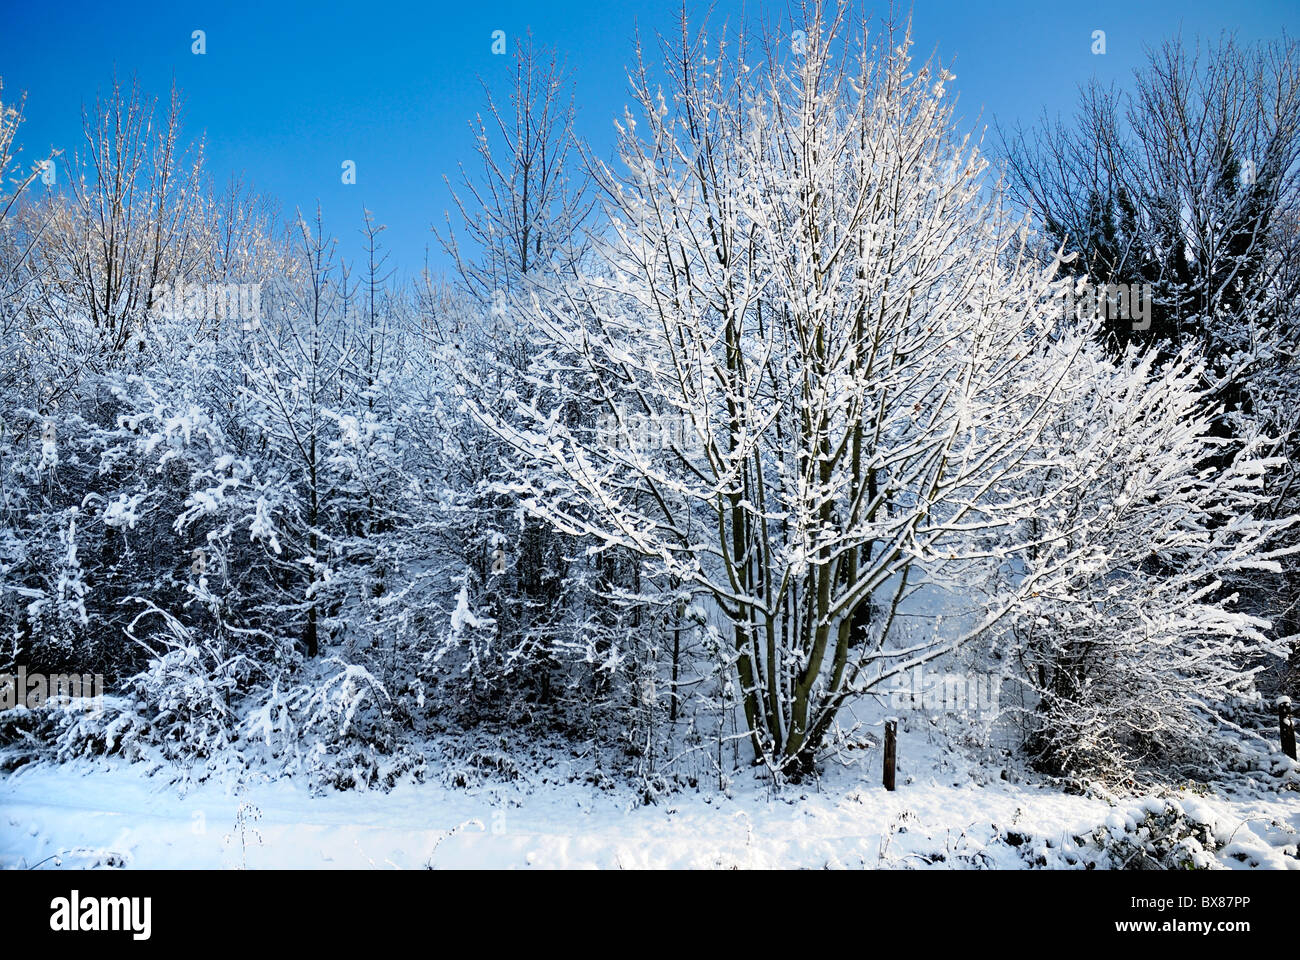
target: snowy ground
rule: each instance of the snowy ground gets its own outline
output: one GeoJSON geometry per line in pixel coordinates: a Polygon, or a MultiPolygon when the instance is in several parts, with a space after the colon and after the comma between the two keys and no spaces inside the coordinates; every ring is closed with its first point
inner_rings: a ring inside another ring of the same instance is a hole
{"type": "Polygon", "coordinates": [[[647,806],[629,789],[599,790],[585,783],[525,780],[460,789],[433,782],[401,784],[390,792],[332,791],[320,797],[288,778],[233,787],[234,779],[216,777],[180,788],[165,770],[150,776],[146,765],[113,761],[29,765],[0,778],[0,867],[271,868],[529,868],[996,867],[1108,865],[1097,846],[1077,840],[1103,826],[1130,833],[1148,810],[1162,809],[1171,796],[1190,820],[1207,823],[1214,838],[1207,866],[1297,869],[1300,793],[1260,788],[1211,797],[1174,789],[1162,799],[1083,797],[961,763],[936,751],[916,759],[919,768],[904,772],[893,794],[880,787],[875,762],[831,771],[816,790],[787,789],[776,798],[756,779],[739,779],[731,797],[685,790],[647,806]]]}

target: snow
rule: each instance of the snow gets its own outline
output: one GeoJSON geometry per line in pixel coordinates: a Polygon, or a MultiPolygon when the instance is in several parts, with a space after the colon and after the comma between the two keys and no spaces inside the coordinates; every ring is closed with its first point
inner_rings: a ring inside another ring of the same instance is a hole
{"type": "Polygon", "coordinates": [[[475,617],[471,611],[467,584],[463,584],[457,598],[457,604],[451,616],[450,629],[455,634],[460,634],[466,627],[477,628],[481,625],[479,619],[475,617]]]}
{"type": "Polygon", "coordinates": [[[900,739],[900,786],[891,794],[880,785],[875,757],[832,771],[817,786],[788,787],[779,795],[742,773],[728,796],[706,789],[676,792],[647,805],[627,786],[603,790],[581,781],[572,760],[515,779],[456,788],[434,779],[400,782],[391,792],[333,791],[319,796],[291,777],[258,782],[228,775],[174,784],[167,768],[102,760],[27,766],[0,779],[0,868],[120,866],[130,868],[494,868],[515,869],[650,868],[1016,868],[1039,856],[1039,866],[1080,868],[1100,854],[1078,840],[1103,827],[1118,832],[1138,830],[1146,815],[1172,809],[1209,826],[1220,848],[1203,865],[1233,868],[1300,869],[1296,848],[1300,809],[1295,793],[1208,797],[1175,790],[1170,797],[1110,798],[1067,794],[1041,783],[1005,779],[906,733],[900,739]]]}

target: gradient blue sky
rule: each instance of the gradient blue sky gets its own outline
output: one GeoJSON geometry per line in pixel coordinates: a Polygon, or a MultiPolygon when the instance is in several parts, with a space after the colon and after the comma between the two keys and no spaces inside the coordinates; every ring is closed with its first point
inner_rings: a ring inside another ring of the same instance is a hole
{"type": "MultiPolygon", "coordinates": [[[[208,172],[219,181],[241,170],[258,189],[275,197],[286,213],[322,202],[328,227],[345,239],[345,254],[353,254],[363,204],[390,228],[383,237],[402,271],[418,270],[427,245],[435,268],[447,263],[429,229],[450,204],[442,176],[473,157],[467,121],[482,104],[479,75],[490,82],[505,78],[509,58],[491,55],[491,32],[504,29],[511,41],[529,27],[538,43],[559,47],[576,73],[580,132],[604,153],[612,142],[612,120],[627,102],[625,74],[635,32],[671,31],[678,5],[670,0],[471,0],[467,2],[116,3],[71,1],[22,4],[4,0],[0,21],[0,69],[6,102],[27,91],[23,158],[34,161],[51,146],[76,149],[82,108],[114,75],[138,74],[147,92],[164,98],[173,75],[186,95],[187,133],[206,135],[208,172]],[[342,185],[339,165],[348,158],[357,164],[357,185],[342,185]],[[206,30],[207,55],[191,54],[191,32],[206,30]]],[[[1146,45],[1174,35],[1213,37],[1228,29],[1244,41],[1300,33],[1300,3],[1244,0],[1235,3],[1162,0],[1080,4],[917,0],[912,10],[919,55],[936,50],[954,68],[966,122],[996,120],[1004,125],[1071,108],[1078,84],[1091,77],[1126,81],[1146,45]],[[1092,30],[1106,30],[1107,54],[1091,54],[1092,30]]],[[[736,18],[742,10],[769,18],[789,12],[785,2],[718,0],[710,18],[736,18]]]]}

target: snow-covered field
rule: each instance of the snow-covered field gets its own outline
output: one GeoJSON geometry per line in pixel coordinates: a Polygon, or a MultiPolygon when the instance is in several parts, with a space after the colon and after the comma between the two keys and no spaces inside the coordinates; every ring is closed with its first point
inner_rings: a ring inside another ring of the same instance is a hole
{"type": "Polygon", "coordinates": [[[925,757],[922,769],[902,772],[897,792],[884,791],[874,762],[831,771],[816,788],[787,788],[776,797],[755,779],[740,777],[730,796],[684,790],[647,806],[629,789],[599,790],[587,784],[526,778],[510,783],[458,789],[434,782],[400,784],[389,793],[348,791],[317,795],[289,778],[253,784],[220,777],[178,785],[168,773],[119,761],[27,766],[0,779],[0,865],[6,868],[107,867],[154,868],[766,868],[1085,867],[1118,865],[1089,834],[1134,835],[1149,811],[1183,811],[1183,821],[1206,823],[1214,842],[1189,844],[1188,855],[1201,866],[1300,869],[1296,845],[1300,822],[1300,794],[1267,788],[1213,796],[1171,789],[1161,798],[1078,796],[1038,783],[1007,780],[937,754],[925,757]]]}

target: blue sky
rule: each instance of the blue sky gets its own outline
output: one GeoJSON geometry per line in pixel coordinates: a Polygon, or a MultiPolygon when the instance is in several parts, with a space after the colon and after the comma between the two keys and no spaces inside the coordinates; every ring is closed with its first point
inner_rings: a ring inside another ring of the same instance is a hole
{"type": "MultiPolygon", "coordinates": [[[[236,171],[279,201],[286,213],[322,202],[328,227],[345,239],[345,253],[352,255],[363,204],[390,228],[383,236],[399,269],[417,270],[428,246],[435,268],[447,264],[429,229],[450,204],[442,177],[473,158],[468,121],[482,104],[479,76],[491,83],[505,78],[509,59],[491,54],[491,33],[503,29],[510,41],[530,27],[537,43],[559,47],[575,72],[580,132],[604,153],[612,142],[612,121],[627,101],[625,75],[635,32],[671,31],[678,5],[664,0],[472,0],[468,2],[114,3],[68,1],[10,5],[0,16],[0,68],[6,102],[27,91],[24,159],[37,159],[50,147],[77,147],[81,110],[113,77],[137,74],[147,92],[164,99],[173,76],[185,93],[187,133],[205,133],[208,171],[219,182],[236,171]],[[341,184],[342,161],[356,161],[357,184],[341,184]],[[191,33],[206,31],[207,54],[191,54],[191,33]]],[[[1245,41],[1300,33],[1300,3],[1257,0],[1223,3],[1162,0],[1068,4],[918,0],[912,9],[919,55],[936,50],[953,67],[965,122],[997,120],[1004,125],[1070,109],[1078,84],[1091,77],[1126,81],[1143,47],[1174,35],[1213,37],[1228,29],[1245,41]],[[1106,31],[1106,55],[1091,53],[1093,30],[1106,31]]],[[[737,18],[742,10],[769,18],[789,13],[788,3],[720,0],[712,8],[711,19],[737,18]]]]}

